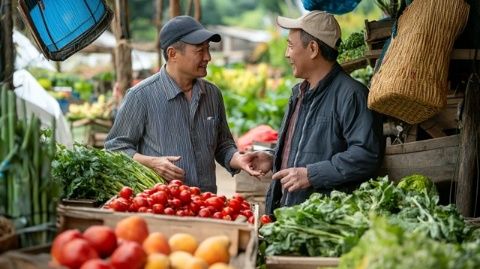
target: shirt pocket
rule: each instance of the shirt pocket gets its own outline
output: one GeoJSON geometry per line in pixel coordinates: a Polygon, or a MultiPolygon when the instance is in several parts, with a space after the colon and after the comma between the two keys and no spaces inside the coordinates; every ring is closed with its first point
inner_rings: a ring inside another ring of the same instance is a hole
{"type": "Polygon", "coordinates": [[[207,144],[210,147],[215,147],[216,143],[217,143],[218,129],[218,120],[215,116],[210,116],[205,119],[205,132],[207,144]]]}

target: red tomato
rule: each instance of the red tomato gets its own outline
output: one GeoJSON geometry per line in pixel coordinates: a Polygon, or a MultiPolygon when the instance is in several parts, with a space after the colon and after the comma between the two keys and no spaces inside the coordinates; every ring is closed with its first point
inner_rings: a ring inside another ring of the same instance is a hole
{"type": "Polygon", "coordinates": [[[239,212],[241,209],[241,202],[239,200],[233,199],[228,201],[228,206],[232,208],[234,212],[239,212]]]}
{"type": "Polygon", "coordinates": [[[190,187],[186,185],[180,185],[179,187],[180,191],[187,190],[189,191],[190,189],[190,187]]]}
{"type": "Polygon", "coordinates": [[[157,190],[153,188],[152,189],[148,189],[144,190],[144,193],[148,195],[148,196],[156,192],[157,190]]]}
{"type": "Polygon", "coordinates": [[[182,203],[180,199],[174,198],[170,200],[169,199],[168,204],[173,208],[180,208],[182,205],[182,203]]]}
{"type": "Polygon", "coordinates": [[[122,212],[124,212],[128,210],[129,209],[129,205],[128,204],[124,202],[119,199],[115,199],[110,203],[109,207],[115,211],[122,212]]]}
{"type": "Polygon", "coordinates": [[[243,202],[245,200],[243,196],[241,194],[237,193],[236,192],[233,196],[233,199],[237,200],[241,202],[243,202]]]}
{"type": "Polygon", "coordinates": [[[138,212],[141,213],[145,213],[149,210],[148,209],[147,207],[140,207],[139,209],[138,207],[138,212]]]}
{"type": "Polygon", "coordinates": [[[126,186],[122,187],[122,188],[119,193],[119,196],[124,198],[127,199],[128,199],[133,196],[133,189],[131,187],[126,186]]]}
{"type": "Polygon", "coordinates": [[[130,204],[128,211],[131,212],[136,212],[138,211],[138,207],[134,204],[132,204],[134,203],[130,204]]]}
{"type": "Polygon", "coordinates": [[[208,208],[202,208],[204,209],[200,209],[199,213],[198,211],[198,216],[202,217],[207,218],[211,216],[211,214],[210,210],[206,209],[208,208]]]}
{"type": "Polygon", "coordinates": [[[253,224],[254,222],[254,216],[253,215],[249,217],[248,218],[248,223],[249,223],[253,224]]]}
{"type": "Polygon", "coordinates": [[[224,218],[223,217],[221,212],[216,212],[214,213],[213,214],[213,218],[220,219],[224,218]]]}
{"type": "Polygon", "coordinates": [[[66,244],[74,239],[83,238],[83,236],[80,232],[79,230],[76,229],[72,230],[67,230],[57,235],[53,241],[51,249],[51,255],[54,261],[56,262],[60,262],[62,253],[61,254],[62,250],[66,244]]]}
{"type": "Polygon", "coordinates": [[[147,207],[149,206],[148,202],[146,198],[137,196],[133,200],[133,204],[138,208],[143,207],[147,207]]]}
{"type": "Polygon", "coordinates": [[[154,204],[152,208],[153,209],[153,213],[158,214],[162,214],[164,213],[164,209],[165,209],[163,204],[154,204]]]}
{"type": "Polygon", "coordinates": [[[156,186],[158,185],[154,185],[157,187],[155,187],[157,191],[168,191],[168,186],[164,184],[159,184],[161,185],[156,186]]]}
{"type": "Polygon", "coordinates": [[[227,200],[225,195],[220,195],[222,196],[216,196],[219,198],[225,203],[226,201],[227,200]]]}
{"type": "Polygon", "coordinates": [[[83,232],[83,236],[94,248],[101,257],[107,257],[111,255],[117,246],[117,238],[114,230],[108,226],[100,225],[93,225],[88,228],[83,232]]]}
{"type": "Polygon", "coordinates": [[[196,187],[190,187],[190,191],[192,195],[200,195],[201,191],[200,188],[196,187]]]}
{"type": "Polygon", "coordinates": [[[169,183],[169,185],[175,185],[179,186],[183,185],[183,182],[180,180],[171,180],[169,183]]]}
{"type": "Polygon", "coordinates": [[[250,210],[251,208],[250,204],[248,202],[244,201],[241,203],[241,208],[244,210],[250,210]]]}
{"type": "Polygon", "coordinates": [[[211,206],[207,206],[206,208],[210,211],[211,214],[214,214],[215,212],[219,212],[215,207],[211,206]]]}
{"type": "Polygon", "coordinates": [[[175,210],[170,207],[168,207],[164,209],[164,213],[167,215],[173,215],[175,214],[175,210]]]}
{"type": "Polygon", "coordinates": [[[179,195],[179,199],[181,200],[183,204],[187,204],[191,202],[191,194],[189,190],[182,190],[179,195]]]}
{"type": "Polygon", "coordinates": [[[175,215],[180,216],[186,216],[185,211],[183,210],[178,210],[175,215]]]}
{"type": "Polygon", "coordinates": [[[149,209],[150,208],[154,205],[152,204],[155,204],[154,200],[150,197],[146,198],[148,205],[149,209]]]}
{"type": "Polygon", "coordinates": [[[98,254],[94,248],[87,240],[78,238],[72,240],[65,244],[61,251],[61,255],[58,261],[63,265],[69,268],[80,268],[80,266],[88,260],[98,258],[98,254]]]}
{"type": "Polygon", "coordinates": [[[230,216],[234,213],[233,209],[229,207],[226,207],[222,209],[222,215],[225,216],[230,216]]]}
{"type": "Polygon", "coordinates": [[[219,197],[211,197],[205,200],[205,204],[208,206],[213,206],[215,209],[220,210],[222,209],[224,205],[224,201],[219,197]]]}
{"type": "Polygon", "coordinates": [[[154,203],[158,204],[162,204],[162,205],[166,204],[168,200],[168,196],[166,192],[164,191],[157,191],[157,192],[151,195],[152,200],[153,198],[154,203]]]}
{"type": "Polygon", "coordinates": [[[262,224],[266,224],[272,222],[272,221],[269,215],[262,215],[260,219],[260,221],[262,224]]]}
{"type": "Polygon", "coordinates": [[[178,186],[176,185],[170,185],[169,188],[169,192],[172,197],[178,198],[180,193],[180,190],[178,186]]]}
{"type": "Polygon", "coordinates": [[[194,213],[195,213],[195,214],[199,212],[200,208],[200,205],[194,202],[191,202],[189,205],[190,210],[194,213]]]}
{"type": "Polygon", "coordinates": [[[114,252],[110,257],[110,261],[114,268],[121,268],[138,269],[143,268],[147,256],[142,247],[139,243],[132,241],[124,241],[114,252]]]}
{"type": "Polygon", "coordinates": [[[228,221],[232,220],[231,216],[229,215],[225,215],[221,218],[223,219],[226,220],[230,220],[228,221]]]}
{"type": "Polygon", "coordinates": [[[211,192],[205,192],[200,194],[203,200],[207,200],[209,198],[214,196],[215,195],[211,192]]]}
{"type": "Polygon", "coordinates": [[[239,214],[245,215],[243,216],[247,217],[247,219],[252,216],[253,216],[253,212],[250,210],[244,210],[239,214]]]}

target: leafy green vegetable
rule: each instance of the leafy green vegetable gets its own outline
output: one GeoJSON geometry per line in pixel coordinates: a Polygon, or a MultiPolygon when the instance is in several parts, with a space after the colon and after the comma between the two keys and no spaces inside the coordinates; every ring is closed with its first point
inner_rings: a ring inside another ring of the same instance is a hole
{"type": "Polygon", "coordinates": [[[339,256],[347,252],[358,243],[360,237],[371,227],[370,216],[384,216],[392,224],[400,227],[409,232],[421,233],[430,238],[440,241],[458,243],[472,237],[473,229],[464,220],[453,205],[445,206],[438,205],[439,198],[437,194],[429,196],[435,192],[421,191],[407,191],[397,187],[385,177],[365,182],[351,194],[334,191],[328,196],[316,193],[312,194],[308,200],[298,206],[280,208],[274,211],[277,221],[266,225],[259,230],[267,243],[266,255],[278,255],[283,254],[309,256],[339,256]]]}
{"type": "Polygon", "coordinates": [[[427,237],[423,232],[419,231],[409,232],[402,227],[390,224],[387,219],[377,217],[372,220],[371,229],[364,234],[358,244],[348,253],[342,256],[340,262],[338,269],[362,268],[363,269],[381,269],[385,268],[396,269],[447,269],[454,268],[471,269],[480,267],[480,241],[467,243],[461,245],[445,243],[433,240],[427,237]]]}
{"type": "Polygon", "coordinates": [[[92,199],[101,203],[106,201],[118,193],[123,186],[129,186],[133,188],[135,192],[140,192],[157,184],[166,182],[152,170],[144,166],[122,153],[118,153],[86,147],[82,145],[76,144],[72,150],[68,149],[63,146],[59,145],[56,157],[52,164],[53,170],[53,177],[63,183],[63,198],[74,199],[92,199]]]}
{"type": "Polygon", "coordinates": [[[401,179],[398,184],[397,187],[407,192],[411,191],[419,193],[425,193],[432,197],[438,194],[435,186],[433,182],[427,177],[423,175],[414,174],[409,176],[408,176],[401,179]]]}

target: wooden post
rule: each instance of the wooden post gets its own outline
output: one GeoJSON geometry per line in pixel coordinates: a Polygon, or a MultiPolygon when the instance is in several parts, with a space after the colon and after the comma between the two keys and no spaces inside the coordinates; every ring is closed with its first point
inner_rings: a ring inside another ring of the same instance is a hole
{"type": "Polygon", "coordinates": [[[3,40],[2,44],[0,44],[1,50],[0,55],[1,53],[0,60],[2,61],[0,64],[0,76],[1,82],[5,83],[8,89],[13,89],[14,56],[15,54],[13,43],[13,19],[12,15],[13,13],[12,4],[12,0],[1,0],[0,3],[1,7],[0,14],[0,32],[1,40],[3,40]]]}
{"type": "Polygon", "coordinates": [[[162,50],[160,47],[160,32],[162,27],[163,11],[163,0],[156,0],[156,11],[155,22],[157,29],[157,34],[156,47],[158,54],[158,64],[159,70],[162,66],[162,50]]]}
{"type": "Polygon", "coordinates": [[[179,0],[170,0],[170,17],[172,18],[180,15],[180,4],[179,0]]]}
{"type": "Polygon", "coordinates": [[[202,20],[201,19],[201,14],[202,16],[201,9],[201,5],[200,0],[194,0],[194,18],[198,21],[202,20]]]}
{"type": "Polygon", "coordinates": [[[131,47],[129,43],[130,33],[129,34],[128,15],[128,7],[127,0],[115,0],[115,11],[114,26],[113,28],[116,39],[115,56],[116,76],[116,80],[118,84],[120,91],[123,97],[128,88],[130,88],[132,80],[132,70],[131,47]]]}

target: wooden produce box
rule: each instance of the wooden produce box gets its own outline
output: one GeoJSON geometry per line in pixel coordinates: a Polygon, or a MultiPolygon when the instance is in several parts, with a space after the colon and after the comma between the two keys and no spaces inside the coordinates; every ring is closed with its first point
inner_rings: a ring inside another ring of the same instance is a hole
{"type": "Polygon", "coordinates": [[[445,182],[449,182],[454,181],[458,159],[458,154],[460,138],[458,135],[453,135],[444,137],[407,143],[396,145],[387,146],[384,159],[379,174],[384,175],[388,174],[390,179],[396,181],[405,176],[416,174],[421,174],[426,176],[436,183],[445,182]]]}
{"type": "Polygon", "coordinates": [[[147,213],[138,213],[116,212],[105,209],[61,205],[57,206],[58,221],[57,225],[60,231],[68,229],[78,229],[82,231],[93,225],[106,225],[114,228],[120,220],[133,215],[145,218],[150,232],[160,232],[169,237],[176,233],[188,233],[194,236],[200,242],[211,236],[222,235],[228,236],[231,242],[229,250],[231,257],[232,255],[231,264],[237,268],[254,268],[255,266],[258,241],[257,231],[252,224],[206,218],[194,217],[183,217],[163,215],[158,215],[147,213]]]}
{"type": "Polygon", "coordinates": [[[335,257],[309,257],[287,256],[266,256],[266,264],[268,269],[285,269],[289,268],[302,269],[314,269],[326,267],[337,267],[339,263],[339,258],[335,257]]]}

